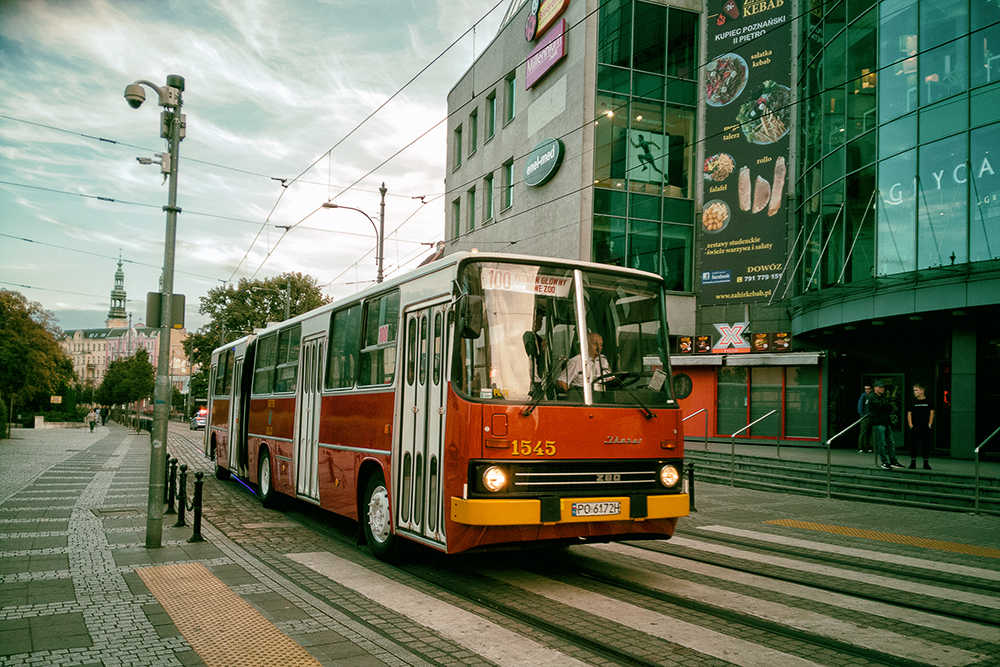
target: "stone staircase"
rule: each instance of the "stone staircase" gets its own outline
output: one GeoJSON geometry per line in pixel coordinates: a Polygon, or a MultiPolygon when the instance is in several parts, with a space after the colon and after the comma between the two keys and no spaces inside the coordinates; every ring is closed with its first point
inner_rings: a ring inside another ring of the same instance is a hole
{"type": "MultiPolygon", "coordinates": [[[[885,470],[874,467],[834,465],[830,468],[829,493],[831,498],[867,501],[889,501],[893,504],[932,509],[971,512],[975,511],[975,474],[905,469],[885,470]]],[[[694,466],[695,492],[700,482],[777,492],[827,497],[827,463],[736,454],[734,470],[730,453],[685,449],[686,463],[694,466]]],[[[979,512],[983,514],[1000,515],[1000,479],[981,476],[979,482],[979,512]]]]}

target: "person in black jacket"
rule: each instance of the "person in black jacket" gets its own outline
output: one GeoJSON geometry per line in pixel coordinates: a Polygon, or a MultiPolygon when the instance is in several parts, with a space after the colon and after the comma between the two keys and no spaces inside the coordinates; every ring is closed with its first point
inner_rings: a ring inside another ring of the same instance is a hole
{"type": "Polygon", "coordinates": [[[916,468],[916,459],[919,451],[923,455],[923,469],[930,470],[929,460],[932,437],[932,429],[936,414],[933,401],[926,394],[926,387],[921,383],[915,383],[913,387],[914,398],[907,413],[907,423],[910,430],[911,445],[910,450],[910,469],[916,468]]]}
{"type": "Polygon", "coordinates": [[[881,468],[886,469],[905,467],[896,458],[890,418],[892,410],[892,404],[886,395],[883,381],[875,381],[874,386],[874,393],[869,399],[869,409],[875,443],[881,468]]]}
{"type": "Polygon", "coordinates": [[[872,393],[872,386],[869,384],[865,384],[863,393],[860,397],[858,403],[858,414],[861,419],[859,426],[860,430],[858,440],[859,453],[872,453],[872,423],[870,417],[869,400],[872,393]]]}

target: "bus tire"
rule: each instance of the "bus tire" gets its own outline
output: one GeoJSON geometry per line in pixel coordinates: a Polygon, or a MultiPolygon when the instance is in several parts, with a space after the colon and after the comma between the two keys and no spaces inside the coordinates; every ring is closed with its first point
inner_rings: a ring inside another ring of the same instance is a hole
{"type": "Polygon", "coordinates": [[[381,472],[377,472],[368,478],[362,511],[363,527],[366,540],[373,555],[384,562],[393,562],[398,550],[400,539],[392,533],[391,518],[391,510],[387,488],[381,472]]]}
{"type": "Polygon", "coordinates": [[[269,452],[265,449],[262,453],[259,466],[258,485],[259,497],[263,507],[271,509],[277,507],[277,499],[273,489],[272,478],[272,470],[269,452]]]}
{"type": "Polygon", "coordinates": [[[217,461],[215,464],[215,475],[216,479],[221,480],[226,480],[230,478],[230,472],[229,470],[218,465],[217,461]]]}

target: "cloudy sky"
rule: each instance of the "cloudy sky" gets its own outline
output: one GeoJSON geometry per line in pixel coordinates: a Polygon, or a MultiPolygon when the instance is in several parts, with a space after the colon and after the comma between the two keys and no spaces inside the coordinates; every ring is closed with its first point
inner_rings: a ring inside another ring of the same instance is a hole
{"type": "Polygon", "coordinates": [[[315,276],[331,297],[345,296],[372,283],[376,275],[375,229],[359,212],[318,208],[327,200],[362,209],[378,222],[380,183],[386,184],[385,275],[415,266],[443,236],[446,94],[495,34],[509,0],[205,0],[24,0],[0,0],[0,289],[14,289],[56,314],[63,329],[104,326],[119,253],[122,258],[129,309],[137,323],[145,318],[145,293],[157,290],[163,261],[167,188],[156,165],[143,166],[134,158],[164,152],[155,94],[147,88],[145,105],[135,111],[123,100],[124,87],[141,78],[163,86],[171,73],[185,78],[186,137],[180,146],[177,237],[174,292],[187,295],[187,327],[193,331],[206,321],[197,311],[200,296],[225,282],[297,271],[315,276]],[[287,233],[277,226],[299,224],[287,233]]]}

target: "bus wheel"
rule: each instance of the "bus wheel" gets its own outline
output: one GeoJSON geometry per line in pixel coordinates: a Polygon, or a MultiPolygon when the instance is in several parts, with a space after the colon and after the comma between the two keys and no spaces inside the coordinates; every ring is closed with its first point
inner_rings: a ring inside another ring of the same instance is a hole
{"type": "Polygon", "coordinates": [[[264,508],[273,508],[277,506],[277,501],[272,486],[271,465],[269,452],[264,450],[260,459],[259,476],[259,497],[264,508]]]}
{"type": "Polygon", "coordinates": [[[215,464],[215,477],[220,480],[224,480],[229,479],[230,475],[230,471],[229,470],[218,465],[217,461],[215,464]]]}
{"type": "Polygon", "coordinates": [[[380,560],[390,563],[394,558],[399,545],[399,538],[392,534],[391,527],[391,511],[388,494],[383,475],[377,472],[368,479],[363,510],[363,523],[366,540],[374,556],[380,560]]]}

